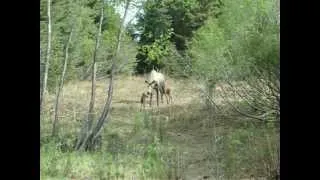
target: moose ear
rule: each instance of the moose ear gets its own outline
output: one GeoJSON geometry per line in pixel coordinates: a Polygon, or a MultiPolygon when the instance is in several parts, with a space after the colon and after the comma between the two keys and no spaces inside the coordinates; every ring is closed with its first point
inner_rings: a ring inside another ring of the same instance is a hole
{"type": "Polygon", "coordinates": [[[156,81],[154,79],[150,84],[156,83],[156,81]]]}
{"type": "Polygon", "coordinates": [[[145,83],[149,84],[147,80],[145,80],[145,83]]]}

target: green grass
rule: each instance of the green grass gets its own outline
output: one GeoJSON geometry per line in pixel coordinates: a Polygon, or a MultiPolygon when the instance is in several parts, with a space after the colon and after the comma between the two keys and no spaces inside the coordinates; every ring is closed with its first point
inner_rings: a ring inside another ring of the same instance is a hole
{"type": "MultiPolygon", "coordinates": [[[[76,152],[72,151],[62,152],[57,143],[51,142],[43,144],[41,148],[41,179],[51,179],[55,178],[62,179],[81,179],[87,177],[94,179],[131,179],[131,177],[135,177],[139,179],[148,179],[152,177],[160,179],[167,179],[167,170],[166,163],[161,160],[168,153],[167,149],[168,145],[164,147],[154,135],[149,133],[147,137],[152,137],[150,142],[136,140],[132,139],[136,143],[130,143],[124,144],[117,134],[110,134],[103,149],[98,152],[76,152]]],[[[146,131],[139,131],[139,135],[144,135],[146,131]]]]}

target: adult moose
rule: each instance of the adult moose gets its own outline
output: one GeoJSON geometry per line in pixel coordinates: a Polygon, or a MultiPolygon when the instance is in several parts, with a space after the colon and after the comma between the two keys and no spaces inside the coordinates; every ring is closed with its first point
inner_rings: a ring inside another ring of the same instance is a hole
{"type": "Polygon", "coordinates": [[[145,83],[149,84],[148,85],[147,95],[150,95],[150,100],[149,104],[150,106],[152,105],[152,101],[153,91],[154,89],[156,91],[157,105],[158,107],[159,105],[159,92],[161,95],[161,100],[163,104],[163,96],[165,93],[165,78],[163,74],[152,69],[152,71],[148,74],[147,79],[146,81],[145,79],[145,83]]]}

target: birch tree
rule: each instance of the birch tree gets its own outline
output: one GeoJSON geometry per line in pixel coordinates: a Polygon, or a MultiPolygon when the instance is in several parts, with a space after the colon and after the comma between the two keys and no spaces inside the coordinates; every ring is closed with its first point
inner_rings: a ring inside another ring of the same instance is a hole
{"type": "MultiPolygon", "coordinates": [[[[85,133],[89,135],[80,135],[80,138],[79,138],[75,148],[78,150],[82,149],[83,150],[93,150],[96,146],[97,144],[102,143],[98,141],[100,140],[101,142],[100,134],[104,124],[106,123],[110,114],[111,107],[112,103],[113,89],[114,77],[116,70],[116,62],[117,56],[120,50],[124,26],[125,21],[131,1],[132,0],[126,0],[125,3],[125,11],[122,19],[120,25],[117,36],[116,43],[116,48],[112,57],[112,62],[110,76],[107,99],[102,112],[94,128],[87,133],[85,133]]],[[[88,121],[84,123],[91,122],[89,121],[88,121]]]]}
{"type": "Polygon", "coordinates": [[[47,11],[48,27],[47,25],[48,31],[48,35],[47,50],[46,54],[45,65],[43,79],[42,85],[40,88],[40,115],[41,115],[44,98],[47,87],[48,72],[50,63],[50,59],[51,45],[51,0],[47,0],[47,11]]]}
{"type": "Polygon", "coordinates": [[[78,149],[84,146],[86,143],[92,131],[92,126],[94,118],[94,111],[96,92],[96,79],[97,63],[96,65],[97,54],[100,42],[101,37],[102,25],[104,14],[104,1],[102,0],[101,11],[100,19],[99,22],[99,26],[96,38],[96,42],[93,56],[91,80],[92,81],[91,88],[91,94],[89,106],[88,114],[86,123],[84,125],[80,135],[80,138],[76,145],[76,149],[78,149]]]}
{"type": "Polygon", "coordinates": [[[54,122],[53,123],[52,136],[56,136],[58,132],[58,119],[59,121],[58,115],[58,111],[60,95],[63,88],[65,76],[67,68],[68,61],[69,55],[69,49],[71,42],[71,40],[74,28],[73,25],[72,26],[68,39],[66,43],[65,49],[65,53],[63,69],[61,77],[59,82],[59,86],[56,97],[55,108],[54,122]]]}

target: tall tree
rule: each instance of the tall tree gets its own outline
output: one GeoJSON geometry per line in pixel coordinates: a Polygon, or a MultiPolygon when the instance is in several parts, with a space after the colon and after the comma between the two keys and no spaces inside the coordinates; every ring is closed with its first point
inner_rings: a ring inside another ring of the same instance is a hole
{"type": "Polygon", "coordinates": [[[55,111],[53,126],[52,132],[52,136],[56,136],[58,132],[58,123],[59,119],[58,117],[59,109],[58,111],[59,105],[60,95],[64,85],[64,81],[67,68],[68,61],[69,57],[69,49],[71,42],[72,35],[74,30],[74,26],[72,26],[67,42],[66,41],[65,52],[64,63],[62,73],[60,79],[58,90],[56,96],[55,109],[54,113],[55,111]]]}
{"type": "Polygon", "coordinates": [[[77,143],[76,147],[79,151],[79,147],[83,147],[81,149],[87,150],[91,150],[95,148],[97,144],[100,144],[99,140],[101,141],[100,137],[101,137],[100,133],[106,120],[107,120],[110,114],[112,100],[113,92],[114,74],[116,71],[116,61],[118,54],[120,50],[121,42],[123,34],[123,29],[125,21],[128,11],[131,0],[126,0],[125,3],[125,11],[119,27],[118,33],[116,41],[116,48],[112,59],[112,63],[110,77],[107,100],[102,112],[101,115],[92,131],[90,131],[88,136],[83,138],[80,138],[77,143]]]}
{"type": "Polygon", "coordinates": [[[86,144],[91,132],[92,132],[92,125],[94,118],[94,107],[95,103],[96,87],[96,77],[97,63],[96,65],[97,54],[100,42],[102,28],[102,24],[104,15],[104,1],[102,1],[100,18],[98,32],[97,30],[96,42],[93,56],[91,80],[92,85],[91,86],[91,94],[89,106],[87,121],[84,125],[83,129],[82,130],[78,141],[76,145],[76,149],[78,149],[83,148],[86,144]]]}
{"type": "Polygon", "coordinates": [[[47,26],[48,32],[47,47],[46,58],[44,71],[43,78],[42,86],[40,89],[40,114],[41,116],[42,109],[45,93],[47,89],[47,83],[49,67],[50,63],[51,45],[51,0],[47,0],[47,20],[48,18],[47,26]]]}

